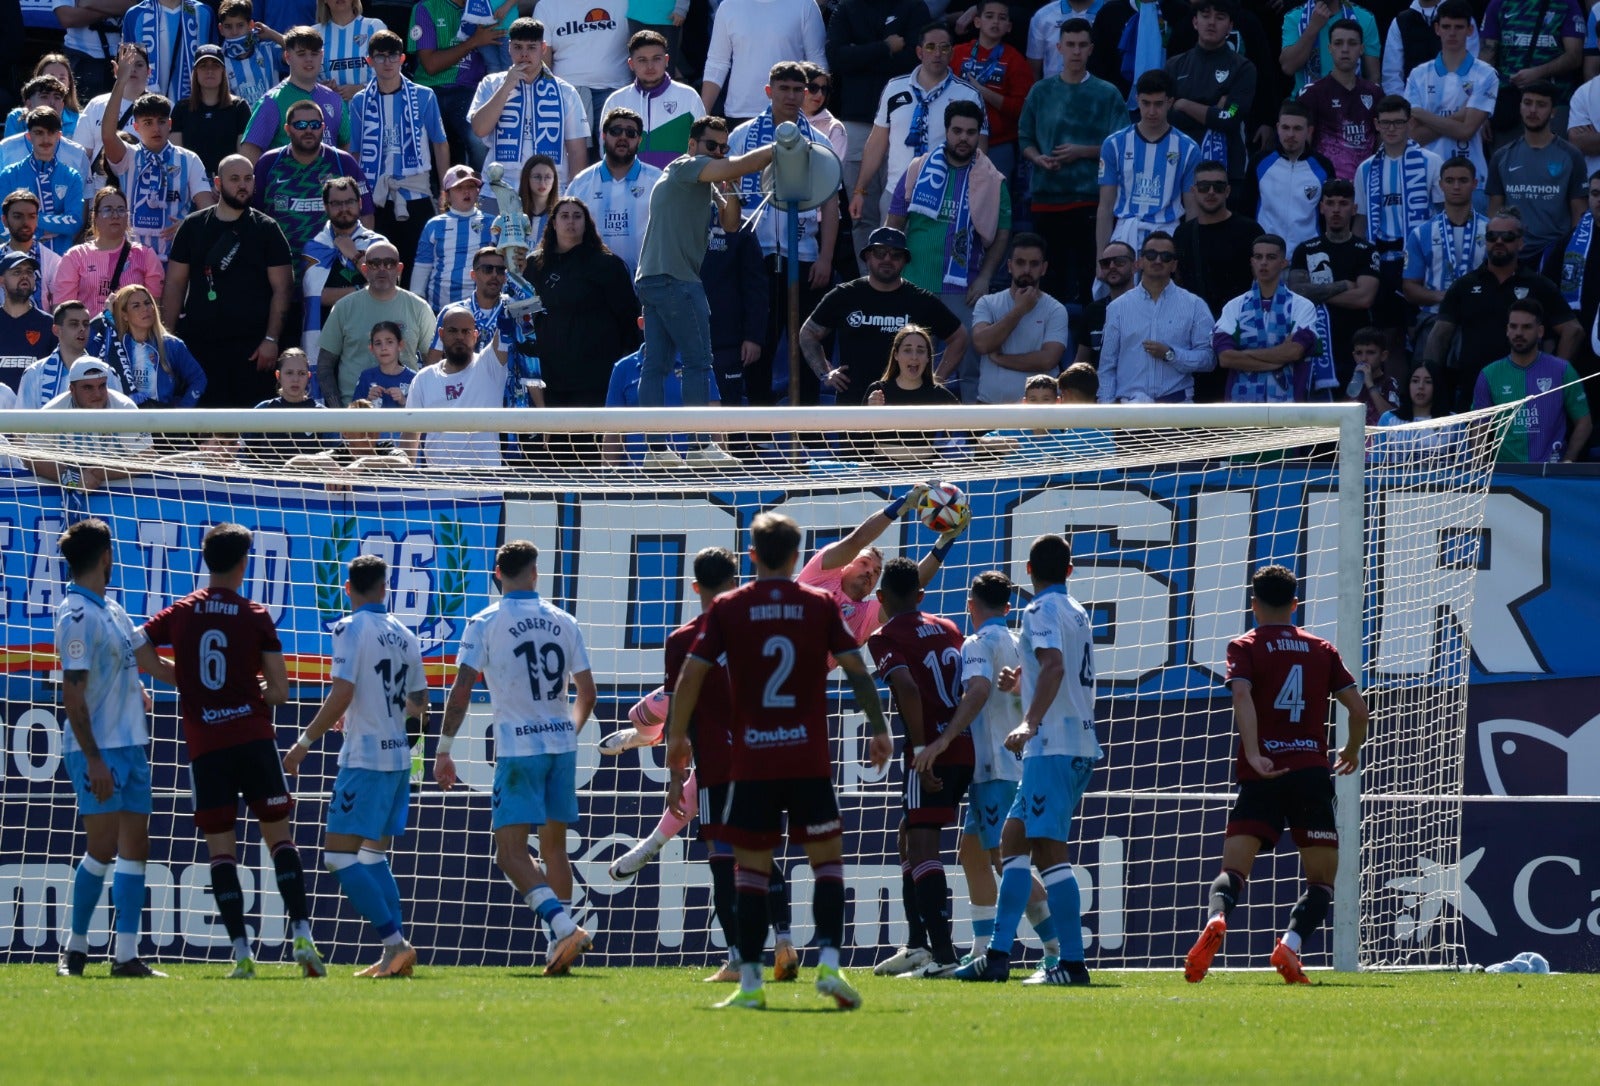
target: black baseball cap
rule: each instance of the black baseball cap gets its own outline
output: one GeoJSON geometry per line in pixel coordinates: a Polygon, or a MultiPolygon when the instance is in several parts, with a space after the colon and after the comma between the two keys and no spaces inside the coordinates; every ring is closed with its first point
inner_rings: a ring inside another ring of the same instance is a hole
{"type": "Polygon", "coordinates": [[[864,259],[868,251],[874,247],[883,246],[900,250],[909,260],[910,254],[906,234],[901,230],[886,226],[875,229],[870,235],[866,244],[859,253],[860,257],[864,259]]]}

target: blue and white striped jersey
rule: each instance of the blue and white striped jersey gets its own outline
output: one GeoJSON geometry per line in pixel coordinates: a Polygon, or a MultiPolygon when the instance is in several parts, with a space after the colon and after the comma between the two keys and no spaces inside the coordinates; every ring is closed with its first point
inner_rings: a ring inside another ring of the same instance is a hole
{"type": "Polygon", "coordinates": [[[1157,226],[1176,225],[1183,216],[1183,196],[1192,187],[1195,168],[1200,160],[1199,146],[1190,138],[1172,127],[1160,138],[1151,142],[1140,133],[1137,125],[1130,125],[1106,137],[1102,144],[1098,182],[1100,186],[1116,185],[1118,190],[1114,210],[1116,221],[1134,219],[1157,226]]]}
{"type": "Polygon", "coordinates": [[[1408,145],[1406,153],[1394,158],[1381,149],[1358,166],[1355,176],[1355,213],[1366,218],[1366,236],[1380,251],[1384,260],[1404,260],[1404,247],[1411,230],[1426,223],[1444,202],[1439,182],[1442,159],[1427,149],[1408,145]]]}
{"type": "Polygon", "coordinates": [[[341,766],[386,771],[409,769],[411,758],[405,730],[407,695],[426,690],[426,680],[417,637],[381,605],[374,604],[363,606],[332,626],[332,678],[351,682],[355,695],[345,715],[342,746],[338,761],[341,766]]]}
{"type": "Polygon", "coordinates": [[[975,753],[974,784],[995,780],[1018,781],[1021,775],[1019,758],[1004,748],[1004,740],[1021,722],[1023,706],[1017,692],[1002,692],[999,687],[999,677],[1003,669],[1021,667],[1021,657],[1015,634],[1008,628],[1003,618],[992,618],[965,640],[963,647],[962,680],[964,685],[975,678],[983,678],[991,684],[984,708],[969,726],[975,753]]]}
{"type": "MultiPolygon", "coordinates": [[[[1474,211],[1466,222],[1458,226],[1451,222],[1445,213],[1441,212],[1423,225],[1412,230],[1407,237],[1405,266],[1402,274],[1404,279],[1416,280],[1429,290],[1447,291],[1455,281],[1483,264],[1488,256],[1486,236],[1488,218],[1474,211]]],[[[1423,312],[1436,313],[1438,306],[1425,306],[1423,312]]]]}
{"type": "Polygon", "coordinates": [[[478,208],[467,214],[451,210],[430,219],[423,227],[411,276],[411,290],[423,298],[436,313],[450,303],[476,291],[471,277],[472,257],[477,248],[493,244],[489,229],[493,218],[478,208]]]}
{"type": "Polygon", "coordinates": [[[272,42],[260,39],[252,41],[248,38],[223,41],[224,63],[230,92],[254,106],[269,91],[283,79],[287,71],[281,47],[272,42]]]}
{"type": "Polygon", "coordinates": [[[577,745],[568,692],[572,675],[591,670],[585,642],[573,616],[541,599],[536,592],[512,591],[470,619],[460,644],[457,663],[481,673],[490,692],[494,715],[494,734],[497,757],[573,752],[577,745]]]}
{"type": "Polygon", "coordinates": [[[1040,667],[1037,652],[1043,649],[1059,649],[1064,667],[1060,686],[1036,733],[1024,748],[1024,759],[1042,756],[1088,757],[1097,760],[1103,756],[1095,730],[1095,675],[1093,653],[1093,632],[1087,611],[1066,592],[1064,584],[1040,589],[1023,611],[1019,642],[1022,670],[1020,689],[1024,713],[1030,704],[1039,679],[1040,667]]]}
{"type": "MultiPolygon", "coordinates": [[[[100,749],[148,745],[148,738],[143,697],[134,650],[135,627],[120,605],[73,584],[57,607],[55,617],[55,643],[63,671],[87,671],[86,702],[92,734],[100,749]]],[[[69,753],[82,750],[70,726],[64,730],[64,750],[69,753]]]]}
{"type": "Polygon", "coordinates": [[[347,25],[342,27],[330,20],[319,26],[324,42],[324,60],[322,78],[340,86],[365,86],[372,79],[372,72],[366,62],[368,44],[373,34],[386,28],[382,20],[358,15],[347,25]]]}

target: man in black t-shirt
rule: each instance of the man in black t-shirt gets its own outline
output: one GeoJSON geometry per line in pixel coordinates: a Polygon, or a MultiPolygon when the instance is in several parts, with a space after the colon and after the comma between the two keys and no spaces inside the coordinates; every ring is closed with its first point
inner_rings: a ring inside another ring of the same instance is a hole
{"type": "Polygon", "coordinates": [[[215,181],[220,203],[185,217],[173,240],[162,304],[164,321],[183,338],[207,374],[208,385],[200,406],[249,407],[273,395],[273,376],[291,300],[293,258],[283,232],[274,219],[249,206],[254,187],[254,166],[247,158],[235,154],[221,161],[215,181]]]}
{"type": "Polygon", "coordinates": [[[1129,243],[1114,241],[1107,244],[1100,254],[1097,262],[1096,279],[1105,285],[1108,292],[1105,297],[1095,299],[1082,308],[1071,322],[1070,327],[1076,349],[1073,361],[1088,364],[1098,368],[1107,308],[1111,302],[1126,293],[1134,285],[1136,252],[1129,243]]]}
{"type": "Polygon", "coordinates": [[[1336,178],[1324,182],[1319,208],[1324,226],[1323,233],[1301,244],[1293,255],[1289,272],[1289,289],[1327,310],[1331,343],[1327,345],[1335,365],[1340,389],[1347,385],[1355,369],[1351,353],[1353,335],[1371,322],[1371,306],[1376,299],[1379,282],[1379,254],[1373,244],[1352,234],[1354,211],[1354,186],[1350,181],[1336,178]]]}
{"type": "Polygon", "coordinates": [[[37,260],[28,253],[7,249],[0,256],[0,276],[4,297],[0,301],[0,383],[14,391],[18,388],[23,372],[37,360],[46,357],[55,349],[57,340],[50,315],[37,308],[33,301],[39,273],[37,260]]]}
{"type": "Polygon", "coordinates": [[[1435,404],[1448,411],[1469,411],[1478,373],[1488,364],[1511,353],[1505,327],[1512,302],[1525,299],[1536,301],[1544,310],[1546,335],[1557,340],[1552,352],[1562,359],[1572,358],[1584,330],[1554,283],[1540,274],[1518,270],[1518,258],[1524,242],[1523,223],[1515,208],[1502,210],[1490,219],[1486,232],[1487,254],[1486,264],[1456,280],[1446,292],[1423,357],[1441,367],[1443,388],[1436,389],[1435,404]],[[1448,356],[1459,330],[1459,351],[1453,360],[1448,356]]]}
{"type": "MultiPolygon", "coordinates": [[[[1215,319],[1229,300],[1248,291],[1253,281],[1250,260],[1253,241],[1264,232],[1255,220],[1228,209],[1231,186],[1225,166],[1216,160],[1204,160],[1196,167],[1194,185],[1197,216],[1181,223],[1173,233],[1179,256],[1177,282],[1204,300],[1215,319]]],[[[1195,374],[1195,403],[1221,402],[1228,372],[1217,367],[1210,371],[1195,374]]]]}
{"type": "Polygon", "coordinates": [[[860,254],[870,274],[834,288],[823,299],[801,328],[800,345],[804,361],[826,386],[834,390],[840,404],[862,404],[869,385],[884,374],[895,334],[908,322],[927,327],[943,342],[945,353],[964,354],[969,333],[938,296],[903,280],[902,273],[910,255],[903,231],[887,227],[875,229],[860,254]],[[835,338],[837,366],[833,365],[825,340],[832,334],[835,338]]]}

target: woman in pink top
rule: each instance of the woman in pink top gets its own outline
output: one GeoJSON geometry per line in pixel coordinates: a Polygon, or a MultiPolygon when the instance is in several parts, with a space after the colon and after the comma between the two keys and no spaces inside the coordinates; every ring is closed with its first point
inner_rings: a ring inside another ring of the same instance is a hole
{"type": "Polygon", "coordinates": [[[154,252],[128,238],[128,207],[126,199],[116,187],[103,187],[95,193],[90,220],[89,240],[70,249],[62,258],[58,266],[54,298],[80,300],[93,315],[101,313],[109,296],[122,286],[141,284],[158,300],[162,295],[165,275],[163,264],[154,252]]]}

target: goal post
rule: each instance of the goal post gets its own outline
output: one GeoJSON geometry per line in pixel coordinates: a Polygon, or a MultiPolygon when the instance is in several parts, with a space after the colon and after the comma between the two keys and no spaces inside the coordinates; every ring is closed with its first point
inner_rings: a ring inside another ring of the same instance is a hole
{"type": "MultiPolygon", "coordinates": [[[[595,746],[661,678],[664,635],[699,610],[688,586],[693,553],[712,544],[744,554],[751,519],[768,508],[792,515],[804,530],[803,561],[914,484],[940,478],[966,490],[975,518],[930,585],[923,607],[965,625],[965,591],[976,573],[999,568],[1020,585],[1014,608],[1030,597],[1024,561],[1031,538],[1052,530],[1072,539],[1076,570],[1067,584],[1095,621],[1098,729],[1106,753],[1075,822],[1071,853],[1085,891],[1083,938],[1091,966],[1174,968],[1200,925],[1232,795],[1235,733],[1223,680],[1226,643],[1249,628],[1249,573],[1265,562],[1286,563],[1301,579],[1300,623],[1335,642],[1362,682],[1373,717],[1361,775],[1338,779],[1341,861],[1331,929],[1308,947],[1307,963],[1345,968],[1458,964],[1463,940],[1449,885],[1428,873],[1455,869],[1474,553],[1492,462],[1510,409],[1366,432],[1359,406],[1294,404],[497,411],[403,409],[0,412],[0,535],[6,789],[0,793],[0,961],[53,956],[82,839],[60,752],[64,727],[50,620],[65,580],[54,537],[86,514],[107,519],[116,541],[113,592],[137,623],[205,582],[198,542],[208,525],[235,520],[257,533],[244,591],[269,608],[284,639],[293,697],[276,715],[284,748],[322,703],[330,624],[344,613],[344,566],[359,553],[381,554],[391,565],[390,607],[422,640],[435,711],[420,763],[430,765],[440,708],[465,620],[493,599],[493,551],[507,538],[537,543],[541,593],[574,614],[588,642],[601,700],[579,744],[580,820],[569,833],[578,917],[596,933],[595,964],[704,964],[721,953],[702,845],[688,831],[630,884],[610,881],[608,863],[657,824],[667,779],[659,746],[602,759],[595,746]],[[511,433],[501,466],[420,468],[377,455],[352,460],[342,435],[511,433]],[[668,470],[637,462],[646,434],[689,454],[713,438],[735,458],[696,458],[668,470]],[[310,435],[293,460],[269,453],[277,435],[310,435]],[[1424,907],[1437,923],[1407,924],[1424,907]]],[[[482,689],[454,750],[464,786],[448,794],[416,775],[410,832],[393,849],[409,928],[426,964],[513,964],[534,951],[536,924],[494,869],[488,824],[493,742],[482,689]]],[[[896,837],[901,771],[866,767],[864,720],[835,672],[836,784],[846,824],[849,964],[867,965],[904,937],[896,837]]],[[[156,793],[145,952],[154,958],[205,959],[226,954],[190,812],[173,692],[145,679],[155,698],[151,754],[156,793]]],[[[339,748],[331,734],[304,764],[294,836],[305,856],[315,932],[335,961],[355,961],[371,939],[315,858],[339,748]]],[[[1221,965],[1261,965],[1304,883],[1289,842],[1259,859],[1221,965]]],[[[240,857],[250,920],[269,962],[287,951],[271,866],[251,831],[240,857]]],[[[876,541],[887,556],[922,557],[936,536],[907,514],[876,541]]],[[[810,874],[798,849],[782,854],[791,879],[798,943],[809,937],[810,874]]],[[[945,840],[958,942],[968,937],[966,891],[949,832],[945,840]]],[[[103,945],[111,918],[103,904],[93,936],[103,945]]]]}

